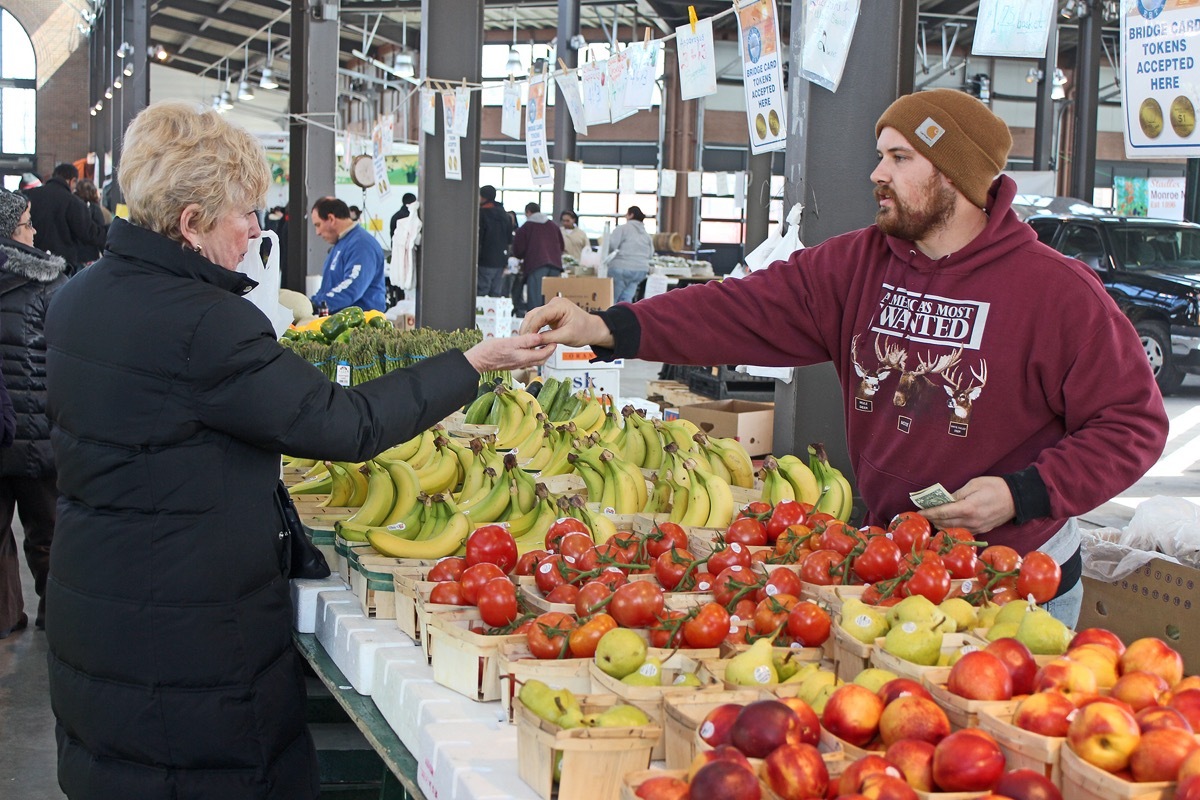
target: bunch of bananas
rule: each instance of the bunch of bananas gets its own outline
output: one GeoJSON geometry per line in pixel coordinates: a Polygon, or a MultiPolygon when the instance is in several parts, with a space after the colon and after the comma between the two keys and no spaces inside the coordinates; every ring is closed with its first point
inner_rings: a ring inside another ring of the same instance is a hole
{"type": "MultiPolygon", "coordinates": [[[[465,553],[465,541],[470,532],[470,522],[464,513],[457,510],[453,502],[447,495],[439,494],[432,496],[421,494],[418,502],[419,519],[408,528],[404,522],[388,527],[369,527],[361,532],[376,551],[388,557],[418,559],[436,559],[457,553],[465,553]]],[[[337,528],[344,538],[350,538],[347,534],[352,532],[349,523],[338,523],[337,528]]]]}
{"type": "Polygon", "coordinates": [[[853,489],[841,471],[829,462],[824,446],[818,442],[808,446],[810,469],[815,476],[821,493],[815,505],[816,510],[833,515],[837,519],[847,521],[851,514],[853,502],[853,489]]]}
{"type": "Polygon", "coordinates": [[[797,457],[789,454],[777,459],[770,455],[764,460],[762,471],[763,488],[762,499],[773,505],[783,501],[797,501],[815,505],[820,498],[821,490],[815,475],[809,467],[797,457]]]}
{"type": "Polygon", "coordinates": [[[682,450],[673,440],[664,447],[664,460],[654,479],[654,484],[645,508],[648,513],[668,513],[670,521],[686,526],[725,528],[731,523],[735,512],[734,501],[729,482],[714,474],[697,456],[698,452],[682,450]]]}
{"type": "Polygon", "coordinates": [[[575,471],[584,481],[589,499],[607,513],[622,514],[633,514],[643,510],[648,500],[648,490],[644,476],[636,465],[618,456],[611,450],[598,443],[587,446],[581,446],[569,452],[567,458],[574,466],[575,471]]]}
{"type": "MultiPolygon", "coordinates": [[[[493,390],[480,395],[466,410],[465,421],[469,424],[489,424],[497,427],[496,445],[499,449],[516,450],[528,459],[542,447],[545,437],[545,424],[554,420],[535,396],[525,389],[512,389],[500,384],[493,390]]],[[[575,396],[571,416],[559,421],[573,423],[578,431],[589,433],[600,428],[605,421],[605,405],[601,399],[582,392],[575,396]]],[[[547,392],[544,386],[539,396],[547,392]]]]}

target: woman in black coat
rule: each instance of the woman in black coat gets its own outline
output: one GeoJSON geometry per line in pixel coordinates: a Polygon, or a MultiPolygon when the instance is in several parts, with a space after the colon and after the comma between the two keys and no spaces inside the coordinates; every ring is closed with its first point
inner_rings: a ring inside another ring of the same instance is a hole
{"type": "Polygon", "coordinates": [[[274,500],[281,453],[358,462],[413,436],[474,397],[481,371],[541,363],[548,356],[538,336],[492,339],[464,353],[454,351],[346,390],[276,342],[270,323],[243,295],[254,283],[234,270],[259,234],[257,208],[263,205],[270,175],[260,144],[216,113],[182,103],[159,103],[141,112],[125,133],[119,178],[131,221],[114,220],[103,257],[68,283],[55,299],[47,320],[49,404],[61,496],[47,599],[51,699],[58,723],[59,783],[69,798],[193,798],[305,800],[318,794],[317,763],[304,720],[304,689],[298,657],[292,646],[288,582],[280,571],[282,522],[274,500]]]}

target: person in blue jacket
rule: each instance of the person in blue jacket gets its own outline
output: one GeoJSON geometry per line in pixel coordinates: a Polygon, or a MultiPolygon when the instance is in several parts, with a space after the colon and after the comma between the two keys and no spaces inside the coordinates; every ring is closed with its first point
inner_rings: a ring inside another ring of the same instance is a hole
{"type": "Polygon", "coordinates": [[[324,301],[331,314],[349,306],[357,306],[365,310],[386,311],[385,267],[383,250],[372,235],[352,219],[348,205],[336,197],[323,197],[315,203],[311,211],[311,220],[317,234],[333,246],[325,260],[320,290],[311,298],[316,308],[324,301]]]}

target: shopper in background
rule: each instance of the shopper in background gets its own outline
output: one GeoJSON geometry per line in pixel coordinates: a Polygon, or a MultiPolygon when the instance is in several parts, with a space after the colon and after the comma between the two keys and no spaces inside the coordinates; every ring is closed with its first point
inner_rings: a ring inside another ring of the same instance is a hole
{"type": "Polygon", "coordinates": [[[833,360],[841,381],[850,457],[869,523],[886,525],[896,514],[913,508],[909,493],[942,483],[955,500],[923,512],[938,527],[962,527],[993,544],[1009,545],[1023,555],[1040,548],[1062,566],[1059,596],[1047,604],[1052,614],[1073,627],[1082,599],[1080,537],[1075,517],[1106,502],[1140,478],[1164,450],[1167,417],[1137,333],[1089,268],[1042,245],[1011,208],[1017,185],[1001,173],[1012,145],[1009,130],[983,103],[961,91],[940,89],[904,96],[885,110],[875,126],[879,164],[871,174],[878,206],[875,225],[830,239],[739,280],[690,287],[591,315],[560,299],[525,316],[523,331],[552,326],[545,338],[564,344],[600,346],[608,357],[635,357],[674,364],[749,364],[790,367],[833,360]]]}
{"type": "Polygon", "coordinates": [[[616,227],[608,238],[608,275],[613,281],[614,302],[633,302],[637,290],[648,274],[649,262],[654,253],[652,239],[646,231],[643,223],[645,215],[638,206],[630,206],[625,217],[627,222],[616,227]]]}
{"type": "Polygon", "coordinates": [[[357,306],[365,310],[385,311],[386,306],[385,270],[383,250],[372,235],[352,219],[350,210],[342,200],[328,196],[317,200],[310,213],[311,221],[318,235],[333,246],[324,263],[320,288],[312,298],[314,308],[325,302],[331,314],[349,306],[357,306]]]}
{"type": "Polygon", "coordinates": [[[590,247],[590,240],[586,233],[577,227],[578,223],[578,217],[573,211],[565,210],[560,215],[561,234],[564,242],[564,255],[569,256],[578,263],[584,249],[590,247]]]}
{"type": "Polygon", "coordinates": [[[39,601],[35,619],[36,628],[44,627],[45,592],[56,513],[56,473],[46,406],[46,343],[44,335],[46,310],[51,299],[67,280],[67,264],[62,257],[35,248],[30,203],[23,195],[0,190],[0,341],[0,367],[15,415],[15,430],[11,448],[0,449],[0,639],[29,624],[24,608],[15,534],[12,525],[14,511],[19,515],[24,532],[24,553],[39,601]]]}
{"type": "Polygon", "coordinates": [[[520,315],[543,303],[542,282],[544,278],[562,275],[563,236],[557,225],[541,212],[538,203],[528,203],[525,208],[526,221],[516,232],[513,244],[513,256],[522,260],[521,274],[523,286],[513,288],[514,313],[520,315]]]}
{"type": "MultiPolygon", "coordinates": [[[[86,179],[80,179],[76,184],[74,192],[86,205],[90,217],[94,223],[106,229],[112,220],[112,214],[101,205],[99,193],[94,183],[86,179]]],[[[82,266],[86,266],[98,259],[100,255],[100,248],[90,245],[79,245],[78,252],[82,266]]]]}
{"type": "Polygon", "coordinates": [[[361,210],[357,205],[352,205],[348,207],[350,219],[356,223],[359,222],[361,215],[361,210]]]}
{"type": "Polygon", "coordinates": [[[409,205],[416,201],[416,196],[411,193],[405,193],[402,197],[402,207],[391,217],[390,224],[388,241],[391,242],[394,237],[396,228],[399,221],[406,218],[410,215],[409,205]]]}
{"type": "Polygon", "coordinates": [[[281,454],[359,462],[417,434],[475,397],[482,371],[540,365],[550,353],[539,336],[490,339],[466,352],[452,351],[352,388],[342,388],[277,341],[267,317],[241,297],[251,282],[235,269],[260,234],[254,209],[263,207],[270,175],[261,143],[213,110],[167,101],[142,110],[124,134],[120,183],[131,219],[114,221],[103,258],[69,282],[56,297],[47,319],[49,402],[62,496],[47,599],[51,703],[58,721],[59,783],[68,798],[242,798],[308,800],[319,793],[318,761],[305,722],[305,682],[292,640],[289,589],[282,567],[284,521],[275,497],[281,454]]]}
{"type": "Polygon", "coordinates": [[[73,194],[79,175],[78,169],[71,163],[62,163],[55,167],[52,176],[41,186],[30,188],[24,192],[32,204],[32,220],[37,233],[33,244],[38,248],[60,256],[68,263],[71,273],[83,265],[80,248],[103,248],[105,241],[107,227],[95,223],[88,211],[84,202],[73,194]]]}
{"type": "Polygon", "coordinates": [[[512,236],[512,229],[508,215],[502,205],[496,199],[496,189],[490,185],[483,185],[479,191],[480,197],[477,295],[497,297],[503,296],[503,276],[509,254],[508,250],[512,236]]]}

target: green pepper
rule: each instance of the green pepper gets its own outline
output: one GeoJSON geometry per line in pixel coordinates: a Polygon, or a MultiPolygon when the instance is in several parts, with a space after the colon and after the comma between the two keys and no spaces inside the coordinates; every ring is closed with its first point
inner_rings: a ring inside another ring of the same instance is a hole
{"type": "Polygon", "coordinates": [[[360,307],[354,306],[350,306],[341,310],[339,313],[343,314],[346,320],[346,325],[351,328],[360,327],[365,323],[365,313],[360,307]]]}
{"type": "Polygon", "coordinates": [[[293,329],[287,329],[280,339],[292,341],[303,341],[303,332],[293,329]]]}
{"type": "Polygon", "coordinates": [[[391,322],[384,317],[379,316],[375,316],[370,318],[367,323],[369,327],[380,329],[385,329],[394,327],[391,322]]]}
{"type": "Polygon", "coordinates": [[[347,328],[331,341],[339,343],[346,343],[350,341],[355,331],[355,328],[347,328]]]}
{"type": "Polygon", "coordinates": [[[312,330],[301,332],[302,341],[311,342],[322,344],[328,344],[328,342],[324,336],[318,331],[312,330]]]}
{"type": "Polygon", "coordinates": [[[332,341],[348,328],[348,322],[345,314],[346,308],[329,316],[321,324],[320,329],[321,333],[328,341],[332,341]]]}

